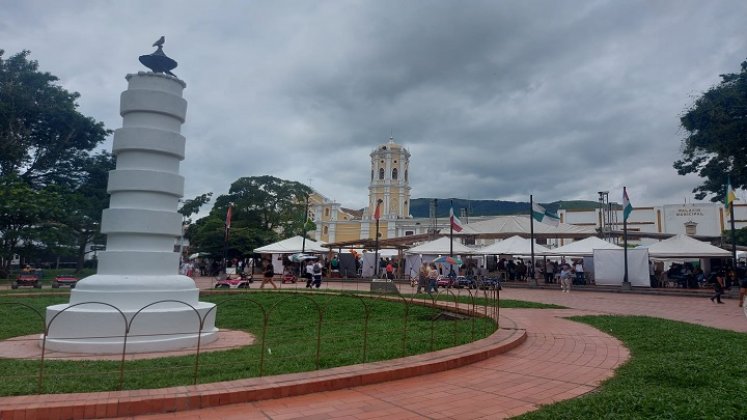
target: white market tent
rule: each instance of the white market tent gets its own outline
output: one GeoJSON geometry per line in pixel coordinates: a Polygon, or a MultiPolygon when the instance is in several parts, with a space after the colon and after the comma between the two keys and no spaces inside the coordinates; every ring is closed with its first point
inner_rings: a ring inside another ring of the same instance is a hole
{"type": "Polygon", "coordinates": [[[651,258],[726,258],[732,256],[729,251],[719,248],[704,242],[699,241],[683,234],[681,234],[663,241],[648,245],[642,245],[636,248],[643,248],[648,249],[648,253],[651,258]]]}
{"type": "Polygon", "coordinates": [[[302,252],[302,247],[304,253],[326,253],[328,250],[319,243],[313,240],[306,238],[304,243],[303,237],[299,236],[296,236],[254,249],[254,253],[268,254],[272,254],[272,258],[273,268],[276,273],[283,273],[283,256],[289,254],[293,254],[302,252]]]}
{"type": "Polygon", "coordinates": [[[603,240],[597,237],[589,237],[582,240],[572,242],[572,243],[548,251],[545,255],[570,256],[592,256],[595,249],[622,249],[622,247],[603,240]]]}
{"type": "MultiPolygon", "coordinates": [[[[531,255],[531,242],[529,239],[521,237],[517,235],[491,244],[477,250],[476,251],[477,254],[486,255],[531,255]]],[[[542,255],[551,252],[549,249],[541,245],[535,243],[534,248],[535,255],[542,255]]]]}
{"type": "Polygon", "coordinates": [[[321,244],[313,240],[306,238],[304,244],[303,237],[299,236],[295,236],[265,246],[254,249],[255,254],[256,253],[287,254],[300,253],[303,247],[303,252],[316,253],[326,252],[329,250],[321,246],[321,244]]]}
{"type": "MultiPolygon", "coordinates": [[[[595,277],[594,278],[595,284],[602,285],[621,286],[623,283],[625,268],[624,260],[625,262],[624,249],[597,249],[593,251],[595,277]]],[[[627,251],[628,279],[632,286],[641,287],[650,287],[649,268],[648,263],[649,255],[646,249],[632,249],[627,251]]]]}
{"type": "MultiPolygon", "coordinates": [[[[496,234],[515,235],[519,235],[525,237],[530,237],[531,228],[529,216],[500,216],[492,219],[479,221],[465,224],[463,230],[459,235],[496,234]]],[[[549,236],[577,236],[586,235],[591,236],[596,234],[595,228],[590,226],[577,226],[564,223],[554,226],[536,221],[533,225],[535,234],[549,236]]]]}
{"type": "Polygon", "coordinates": [[[373,277],[374,273],[375,265],[377,262],[377,258],[387,258],[396,257],[398,254],[398,250],[394,249],[379,249],[377,257],[376,252],[372,251],[361,252],[361,256],[360,260],[361,266],[361,277],[373,277]]]}
{"type": "MultiPolygon", "coordinates": [[[[408,255],[406,256],[405,273],[411,276],[417,275],[421,264],[431,262],[439,256],[450,254],[450,238],[446,236],[411,248],[405,251],[408,255]]],[[[473,255],[475,250],[462,244],[458,238],[453,239],[453,254],[457,256],[473,255]]],[[[459,267],[453,266],[449,264],[441,264],[443,274],[447,273],[451,270],[458,272],[459,267]]]]}

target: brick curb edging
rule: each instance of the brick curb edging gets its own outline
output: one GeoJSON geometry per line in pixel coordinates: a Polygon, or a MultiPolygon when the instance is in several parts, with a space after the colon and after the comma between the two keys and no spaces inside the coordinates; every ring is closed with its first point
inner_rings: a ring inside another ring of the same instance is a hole
{"type": "Polygon", "coordinates": [[[490,336],[471,343],[430,353],[384,361],[340,367],[318,371],[297,373],[188,386],[183,386],[159,389],[88,393],[32,395],[0,398],[0,420],[19,419],[74,419],[119,417],[199,409],[223,405],[286,397],[372,384],[439,372],[464,366],[507,352],[523,343],[527,337],[526,331],[519,328],[513,320],[501,315],[501,324],[512,326],[499,329],[490,336]]]}

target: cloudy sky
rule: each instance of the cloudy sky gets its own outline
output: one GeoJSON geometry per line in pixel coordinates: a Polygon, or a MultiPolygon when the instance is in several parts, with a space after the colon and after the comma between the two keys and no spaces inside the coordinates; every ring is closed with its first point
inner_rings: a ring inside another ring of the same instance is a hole
{"type": "Polygon", "coordinates": [[[43,70],[57,75],[66,89],[80,92],[80,110],[114,129],[121,125],[118,94],[126,88],[125,74],[143,70],[136,57],[154,51],[151,45],[161,34],[166,36],[165,52],[180,63],[175,73],[187,83],[188,116],[182,132],[187,138],[187,156],[182,165],[188,198],[209,191],[222,195],[238,177],[269,174],[306,183],[349,208],[366,206],[371,151],[392,136],[412,152],[410,175],[413,197],[527,200],[530,193],[543,202],[574,199],[597,200],[597,191],[610,190],[610,200],[617,200],[625,184],[635,206],[689,201],[699,178],[678,176],[671,165],[679,156],[683,134],[678,117],[725,72],[736,72],[747,55],[747,4],[744,0],[450,1],[151,1],[64,1],[4,0],[0,9],[0,47],[9,55],[28,48],[43,70]]]}

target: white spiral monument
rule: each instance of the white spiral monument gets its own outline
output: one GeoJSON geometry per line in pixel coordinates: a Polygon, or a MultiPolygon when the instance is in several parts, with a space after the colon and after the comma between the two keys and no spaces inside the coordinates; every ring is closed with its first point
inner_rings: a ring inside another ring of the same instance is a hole
{"type": "Polygon", "coordinates": [[[116,169],[109,173],[108,191],[111,195],[109,208],[103,211],[101,231],[107,235],[107,249],[99,255],[98,274],[82,279],[71,292],[70,303],[47,307],[46,320],[48,326],[46,349],[74,353],[118,354],[123,351],[125,330],[130,326],[126,342],[126,351],[137,353],[174,350],[196,346],[200,335],[200,343],[205,344],[217,339],[214,304],[198,301],[199,291],[192,279],[178,274],[179,254],[174,251],[175,240],[181,233],[182,216],[177,212],[178,201],[183,195],[184,178],[179,173],[179,166],[185,155],[185,138],[179,133],[186,116],[187,102],[181,95],[186,84],[174,76],[162,74],[163,70],[146,64],[143,57],[170,60],[174,65],[164,71],[169,74],[177,63],[162,54],[161,44],[155,54],[141,57],[141,61],[155,71],[127,75],[128,89],[121,94],[120,113],[123,118],[122,128],[115,131],[112,151],[116,158],[116,169]]]}

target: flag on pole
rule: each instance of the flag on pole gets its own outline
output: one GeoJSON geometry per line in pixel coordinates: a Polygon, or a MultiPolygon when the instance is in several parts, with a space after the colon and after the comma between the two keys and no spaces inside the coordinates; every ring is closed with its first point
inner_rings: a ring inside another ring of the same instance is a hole
{"type": "Polygon", "coordinates": [[[453,211],[453,207],[451,207],[450,210],[450,219],[451,229],[455,232],[460,232],[463,230],[463,226],[461,222],[456,216],[453,211]]]}
{"type": "Polygon", "coordinates": [[[633,209],[633,208],[632,204],[631,204],[628,196],[626,187],[623,187],[623,217],[624,221],[626,221],[631,213],[633,209]]]}
{"type": "Polygon", "coordinates": [[[379,220],[381,215],[380,204],[381,206],[381,200],[377,200],[377,201],[374,214],[373,216],[374,220],[379,220]]]}
{"type": "Polygon", "coordinates": [[[543,206],[533,202],[532,205],[532,217],[539,222],[547,224],[553,226],[558,226],[560,222],[559,216],[546,210],[543,206]]]}
{"type": "Polygon", "coordinates": [[[229,235],[229,231],[231,227],[232,211],[233,203],[230,203],[227,210],[225,226],[225,238],[227,239],[229,235]]]}
{"type": "Polygon", "coordinates": [[[727,183],[725,199],[725,208],[728,215],[731,211],[732,205],[736,198],[735,193],[733,189],[730,181],[730,177],[728,178],[727,179],[727,183]]]}

